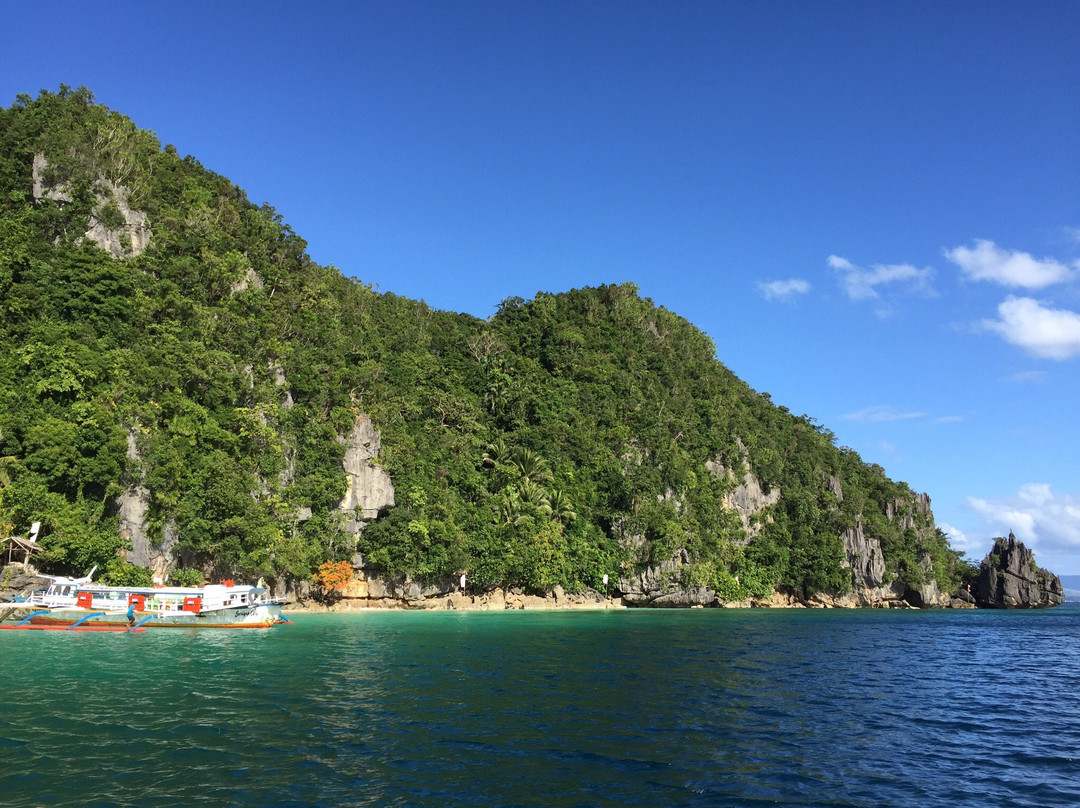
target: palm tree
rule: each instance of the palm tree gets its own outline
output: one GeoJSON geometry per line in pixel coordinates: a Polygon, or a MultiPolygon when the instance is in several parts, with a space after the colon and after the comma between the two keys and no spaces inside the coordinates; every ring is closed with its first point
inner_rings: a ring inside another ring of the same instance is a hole
{"type": "Polygon", "coordinates": [[[497,517],[500,523],[508,525],[515,525],[520,524],[528,518],[521,511],[522,502],[515,489],[511,488],[504,489],[498,503],[497,512],[497,517]]]}
{"type": "Polygon", "coordinates": [[[516,453],[514,461],[523,482],[544,482],[551,481],[553,477],[546,460],[528,448],[522,448],[516,453]]]}
{"type": "Polygon", "coordinates": [[[547,500],[546,514],[556,521],[561,522],[570,522],[576,520],[576,513],[572,509],[572,504],[567,496],[560,490],[556,490],[549,493],[547,500]]]}
{"type": "Polygon", "coordinates": [[[501,438],[489,445],[483,457],[483,464],[494,467],[501,463],[507,463],[510,459],[510,451],[506,445],[504,440],[501,438]]]}
{"type": "Polygon", "coordinates": [[[528,479],[525,479],[517,485],[517,495],[522,503],[534,505],[537,509],[543,512],[548,505],[547,492],[541,485],[528,479]]]}

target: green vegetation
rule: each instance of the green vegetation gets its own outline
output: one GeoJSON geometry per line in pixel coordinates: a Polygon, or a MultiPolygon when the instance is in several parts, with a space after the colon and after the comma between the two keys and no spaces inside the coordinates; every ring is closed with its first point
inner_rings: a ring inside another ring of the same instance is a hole
{"type": "Polygon", "coordinates": [[[849,588],[840,533],[858,522],[881,542],[890,576],[915,586],[929,573],[948,586],[960,575],[957,556],[906,487],[865,463],[810,418],[794,415],[745,385],[718,361],[706,335],[623,284],[504,301],[491,321],[431,309],[422,302],[382,293],[309,260],[305,244],[268,205],[256,206],[235,186],[77,90],[62,88],[0,111],[0,520],[20,529],[42,520],[42,561],[53,568],[81,572],[98,563],[111,581],[134,581],[142,572],[123,562],[116,497],[136,483],[149,490],[149,534],[176,533],[177,580],[205,574],[310,578],[322,564],[359,553],[390,575],[436,580],[467,570],[474,585],[508,584],[537,590],[599,586],[602,576],[658,564],[685,550],[685,583],[714,587],[725,598],[765,595],[778,586],[806,592],[849,588]],[[398,504],[354,538],[336,509],[345,492],[342,440],[362,411],[382,433],[380,463],[394,482],[398,504]],[[131,209],[146,212],[152,236],[147,250],[136,256],[128,239],[119,259],[84,238],[90,216],[122,229],[121,185],[131,209]],[[749,534],[724,500],[749,472],[780,495],[749,534]],[[34,157],[44,157],[40,199],[34,199],[34,157]],[[888,510],[912,517],[906,529],[888,510]]]}

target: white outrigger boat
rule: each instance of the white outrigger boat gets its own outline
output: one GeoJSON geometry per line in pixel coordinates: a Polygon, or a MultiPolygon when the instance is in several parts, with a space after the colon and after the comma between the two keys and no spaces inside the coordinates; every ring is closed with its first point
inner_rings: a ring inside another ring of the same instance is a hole
{"type": "Polygon", "coordinates": [[[92,584],[90,575],[77,579],[51,575],[52,582],[46,590],[35,591],[27,599],[0,604],[0,629],[119,631],[142,631],[148,628],[265,628],[288,622],[281,614],[281,601],[272,598],[264,586],[237,585],[232,581],[198,587],[116,587],[92,584]]]}

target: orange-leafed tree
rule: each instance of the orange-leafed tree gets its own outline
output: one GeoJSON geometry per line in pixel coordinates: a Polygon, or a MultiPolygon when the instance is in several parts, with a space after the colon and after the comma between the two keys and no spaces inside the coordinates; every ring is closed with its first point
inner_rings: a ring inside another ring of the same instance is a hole
{"type": "Polygon", "coordinates": [[[348,561],[327,561],[320,565],[314,576],[315,580],[327,589],[340,591],[344,589],[352,578],[353,572],[351,565],[348,561]]]}

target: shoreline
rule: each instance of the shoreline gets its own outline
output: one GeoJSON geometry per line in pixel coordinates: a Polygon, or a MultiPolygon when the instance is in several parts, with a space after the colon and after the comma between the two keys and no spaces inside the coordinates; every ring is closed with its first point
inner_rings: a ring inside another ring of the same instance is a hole
{"type": "MultiPolygon", "coordinates": [[[[769,599],[753,598],[737,601],[725,601],[715,598],[706,603],[686,600],[628,600],[624,595],[610,596],[591,590],[569,594],[558,587],[545,595],[529,595],[513,590],[508,592],[498,588],[478,594],[451,592],[413,598],[387,596],[375,597],[335,593],[327,599],[304,598],[291,601],[282,607],[283,613],[343,613],[367,611],[449,611],[470,612],[533,611],[590,611],[688,609],[856,609],[921,610],[903,599],[862,602],[851,594],[840,597],[820,595],[805,600],[783,592],[774,592],[769,599]]],[[[952,602],[947,606],[930,607],[936,610],[946,608],[973,609],[976,605],[952,602]]]]}

